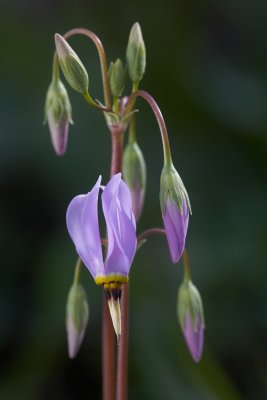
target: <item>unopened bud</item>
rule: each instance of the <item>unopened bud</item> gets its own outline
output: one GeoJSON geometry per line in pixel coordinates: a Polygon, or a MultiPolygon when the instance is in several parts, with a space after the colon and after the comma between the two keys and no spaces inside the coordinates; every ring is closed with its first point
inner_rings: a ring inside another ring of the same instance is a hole
{"type": "Polygon", "coordinates": [[[67,91],[64,85],[59,79],[53,80],[48,89],[46,97],[45,112],[45,122],[48,122],[52,143],[56,153],[61,156],[65,153],[67,145],[68,139],[69,123],[73,123],[71,113],[71,105],[67,91]]]}
{"type": "Polygon", "coordinates": [[[143,207],[145,194],[146,184],[146,166],[142,151],[136,142],[129,142],[126,147],[123,154],[123,160],[122,167],[123,177],[128,186],[130,190],[132,202],[132,207],[136,220],[138,220],[141,214],[143,207]]]}
{"type": "Polygon", "coordinates": [[[109,77],[110,87],[112,96],[116,97],[120,97],[122,94],[124,89],[125,83],[125,69],[121,60],[117,59],[115,63],[111,62],[109,69],[108,75],[109,77]]]}
{"type": "Polygon", "coordinates": [[[204,334],[205,323],[204,320],[204,315],[201,297],[197,289],[193,284],[191,280],[184,280],[179,289],[178,293],[177,310],[179,322],[181,327],[186,344],[191,355],[195,362],[199,362],[201,358],[203,350],[204,334]]]}
{"type": "Polygon", "coordinates": [[[163,220],[167,238],[171,259],[173,263],[177,263],[182,255],[184,249],[189,219],[189,212],[191,212],[189,197],[182,181],[178,173],[172,164],[170,165],[164,166],[161,174],[160,185],[160,202],[163,220]]]}
{"type": "Polygon", "coordinates": [[[126,53],[126,57],[128,66],[129,75],[132,82],[137,83],[141,81],[145,72],[146,64],[146,51],[140,25],[136,22],[133,26],[130,32],[126,53]]]}
{"type": "Polygon", "coordinates": [[[89,314],[89,309],[87,301],[87,297],[85,292],[81,284],[74,283],[71,287],[68,295],[66,317],[66,323],[68,343],[68,353],[70,358],[74,358],[78,352],[84,337],[86,327],[88,322],[89,314]]]}
{"type": "Polygon", "coordinates": [[[55,36],[55,43],[59,61],[60,66],[65,77],[70,86],[75,90],[80,93],[84,94],[88,92],[89,80],[87,72],[84,66],[78,56],[63,37],[56,33],[55,36]]]}

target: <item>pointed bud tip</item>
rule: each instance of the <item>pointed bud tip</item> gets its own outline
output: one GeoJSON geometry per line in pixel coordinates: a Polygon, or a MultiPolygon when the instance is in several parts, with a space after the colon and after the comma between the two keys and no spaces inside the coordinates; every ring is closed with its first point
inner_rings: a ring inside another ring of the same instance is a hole
{"type": "Polygon", "coordinates": [[[62,59],[72,53],[72,49],[64,38],[64,37],[57,33],[54,36],[56,49],[58,54],[58,57],[62,59]]]}

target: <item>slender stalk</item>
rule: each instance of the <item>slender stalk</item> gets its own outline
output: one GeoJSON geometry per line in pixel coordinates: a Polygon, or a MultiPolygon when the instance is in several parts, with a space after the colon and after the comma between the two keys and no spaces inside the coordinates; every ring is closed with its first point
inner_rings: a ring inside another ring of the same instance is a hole
{"type": "Polygon", "coordinates": [[[151,228],[144,231],[138,236],[137,241],[139,243],[143,240],[150,236],[158,235],[165,236],[166,236],[166,233],[164,229],[158,228],[151,228]]]}
{"type": "Polygon", "coordinates": [[[184,249],[182,256],[183,261],[184,273],[184,279],[187,283],[188,282],[191,280],[190,268],[189,259],[188,253],[186,249],[184,249]]]}
{"type": "Polygon", "coordinates": [[[137,90],[130,95],[127,104],[125,111],[125,115],[126,114],[131,111],[134,106],[137,97],[141,97],[145,99],[150,106],[156,117],[160,130],[163,148],[164,157],[164,161],[165,165],[171,165],[172,162],[171,153],[168,134],[165,122],[161,112],[156,102],[152,96],[147,92],[142,90],[137,90]]]}
{"type": "MultiPolygon", "coordinates": [[[[66,32],[63,36],[66,40],[67,39],[78,34],[83,35],[87,37],[92,40],[95,45],[97,49],[100,60],[101,69],[103,86],[103,91],[105,104],[108,109],[111,109],[111,104],[110,87],[108,77],[108,71],[106,57],[104,49],[102,44],[100,40],[96,34],[89,30],[84,28],[76,28],[66,32]]],[[[57,58],[57,54],[55,50],[53,62],[53,66],[58,63],[57,58]]]]}
{"type": "Polygon", "coordinates": [[[80,257],[78,257],[75,268],[74,279],[74,281],[76,284],[79,283],[80,279],[80,275],[81,271],[82,261],[80,257]]]}

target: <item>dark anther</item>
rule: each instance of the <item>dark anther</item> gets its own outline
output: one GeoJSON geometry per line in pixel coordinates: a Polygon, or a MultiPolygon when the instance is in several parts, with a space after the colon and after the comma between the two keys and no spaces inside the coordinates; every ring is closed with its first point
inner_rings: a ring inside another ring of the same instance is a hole
{"type": "Polygon", "coordinates": [[[111,294],[113,298],[115,301],[119,299],[120,301],[121,295],[121,288],[114,288],[112,289],[111,290],[111,294]]]}

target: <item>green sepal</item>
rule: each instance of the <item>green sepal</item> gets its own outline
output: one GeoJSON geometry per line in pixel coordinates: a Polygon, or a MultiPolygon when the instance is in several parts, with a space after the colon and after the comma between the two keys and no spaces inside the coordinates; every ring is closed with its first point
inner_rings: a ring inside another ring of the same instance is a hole
{"type": "Polygon", "coordinates": [[[172,163],[169,165],[165,165],[162,170],[160,181],[160,202],[162,214],[163,215],[165,214],[167,199],[172,200],[176,205],[181,212],[182,210],[184,200],[186,200],[189,209],[191,214],[192,214],[190,202],[189,197],[186,190],[181,178],[178,173],[174,167],[172,163]]]}
{"type": "Polygon", "coordinates": [[[71,318],[74,327],[77,332],[85,329],[87,325],[89,317],[89,310],[86,293],[82,285],[78,283],[73,283],[69,291],[67,303],[67,308],[66,312],[67,318],[71,318]]]}
{"type": "Polygon", "coordinates": [[[200,318],[203,328],[205,327],[204,312],[201,297],[199,292],[195,285],[190,281],[184,280],[180,287],[178,291],[177,304],[177,312],[180,325],[183,331],[184,329],[185,317],[189,314],[191,319],[193,323],[193,326],[196,331],[197,328],[198,318],[200,318]]]}
{"type": "Polygon", "coordinates": [[[66,80],[72,88],[78,92],[83,94],[88,92],[89,78],[86,70],[84,66],[79,58],[76,53],[72,52],[74,53],[70,54],[62,59],[59,58],[59,63],[66,80]]]}
{"type": "Polygon", "coordinates": [[[55,79],[57,80],[53,80],[49,86],[46,97],[45,108],[44,123],[48,122],[47,121],[47,115],[49,110],[52,110],[54,121],[58,126],[62,120],[65,116],[69,122],[69,123],[73,124],[72,116],[72,112],[71,105],[67,91],[64,85],[60,79],[55,79]]]}

